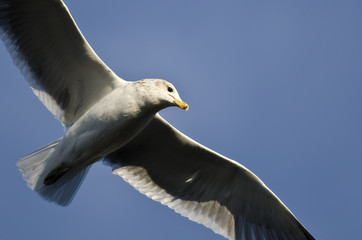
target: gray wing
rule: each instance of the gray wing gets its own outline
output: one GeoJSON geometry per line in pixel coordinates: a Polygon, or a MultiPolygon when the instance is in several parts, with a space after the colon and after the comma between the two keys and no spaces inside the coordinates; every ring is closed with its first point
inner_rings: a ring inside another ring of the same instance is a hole
{"type": "Polygon", "coordinates": [[[91,106],[114,88],[114,86],[124,82],[111,71],[94,52],[79,30],[64,3],[59,0],[0,0],[0,35],[15,63],[31,86],[34,92],[48,109],[61,121],[67,126],[71,125],[91,106]]]}
{"type": "Polygon", "coordinates": [[[104,162],[113,167],[113,173],[120,176],[142,193],[155,200],[160,202],[193,221],[200,223],[210,228],[215,232],[229,239],[246,240],[309,240],[314,239],[281,201],[265,186],[263,182],[250,171],[240,164],[214,152],[199,144],[181,133],[157,115],[141,134],[124,147],[106,157],[104,162]]]}

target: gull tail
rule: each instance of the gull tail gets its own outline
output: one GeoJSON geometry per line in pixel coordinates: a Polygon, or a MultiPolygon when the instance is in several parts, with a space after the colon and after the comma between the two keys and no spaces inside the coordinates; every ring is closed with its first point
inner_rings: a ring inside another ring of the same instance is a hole
{"type": "Polygon", "coordinates": [[[61,139],[60,139],[36,151],[25,156],[18,160],[17,165],[28,185],[31,189],[37,192],[40,196],[48,201],[57,203],[62,206],[66,206],[70,204],[80,186],[90,167],[90,166],[77,173],[67,172],[50,184],[48,182],[44,182],[49,174],[58,166],[62,164],[60,159],[52,156],[61,139]]]}

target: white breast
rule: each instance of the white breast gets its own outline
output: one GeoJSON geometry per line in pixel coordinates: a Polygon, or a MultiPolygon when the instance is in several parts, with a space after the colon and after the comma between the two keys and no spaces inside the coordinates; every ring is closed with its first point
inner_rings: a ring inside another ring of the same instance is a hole
{"type": "Polygon", "coordinates": [[[133,98],[128,98],[129,95],[124,93],[125,89],[116,89],[91,108],[68,130],[59,147],[59,153],[64,162],[76,168],[85,166],[91,164],[123,146],[135,137],[150,121],[153,117],[155,113],[146,113],[142,111],[143,103],[133,98]]]}

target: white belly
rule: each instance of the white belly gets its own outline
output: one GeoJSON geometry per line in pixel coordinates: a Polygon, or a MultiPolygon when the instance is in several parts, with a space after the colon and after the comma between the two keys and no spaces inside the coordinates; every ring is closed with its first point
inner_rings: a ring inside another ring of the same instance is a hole
{"type": "Polygon", "coordinates": [[[140,115],[141,109],[133,102],[128,102],[124,99],[118,99],[114,101],[115,97],[119,98],[119,94],[115,96],[111,94],[98,103],[79,119],[67,132],[55,153],[57,158],[61,158],[63,162],[73,169],[81,169],[99,160],[108,154],[120,148],[131,140],[147,125],[154,116],[154,114],[144,114],[140,115]]]}

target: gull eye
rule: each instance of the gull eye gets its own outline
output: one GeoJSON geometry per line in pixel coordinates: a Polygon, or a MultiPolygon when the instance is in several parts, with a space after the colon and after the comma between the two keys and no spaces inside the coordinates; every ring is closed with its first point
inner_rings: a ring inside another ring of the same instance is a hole
{"type": "Polygon", "coordinates": [[[173,92],[173,88],[169,87],[168,86],[168,90],[167,88],[168,92],[173,92]]]}

